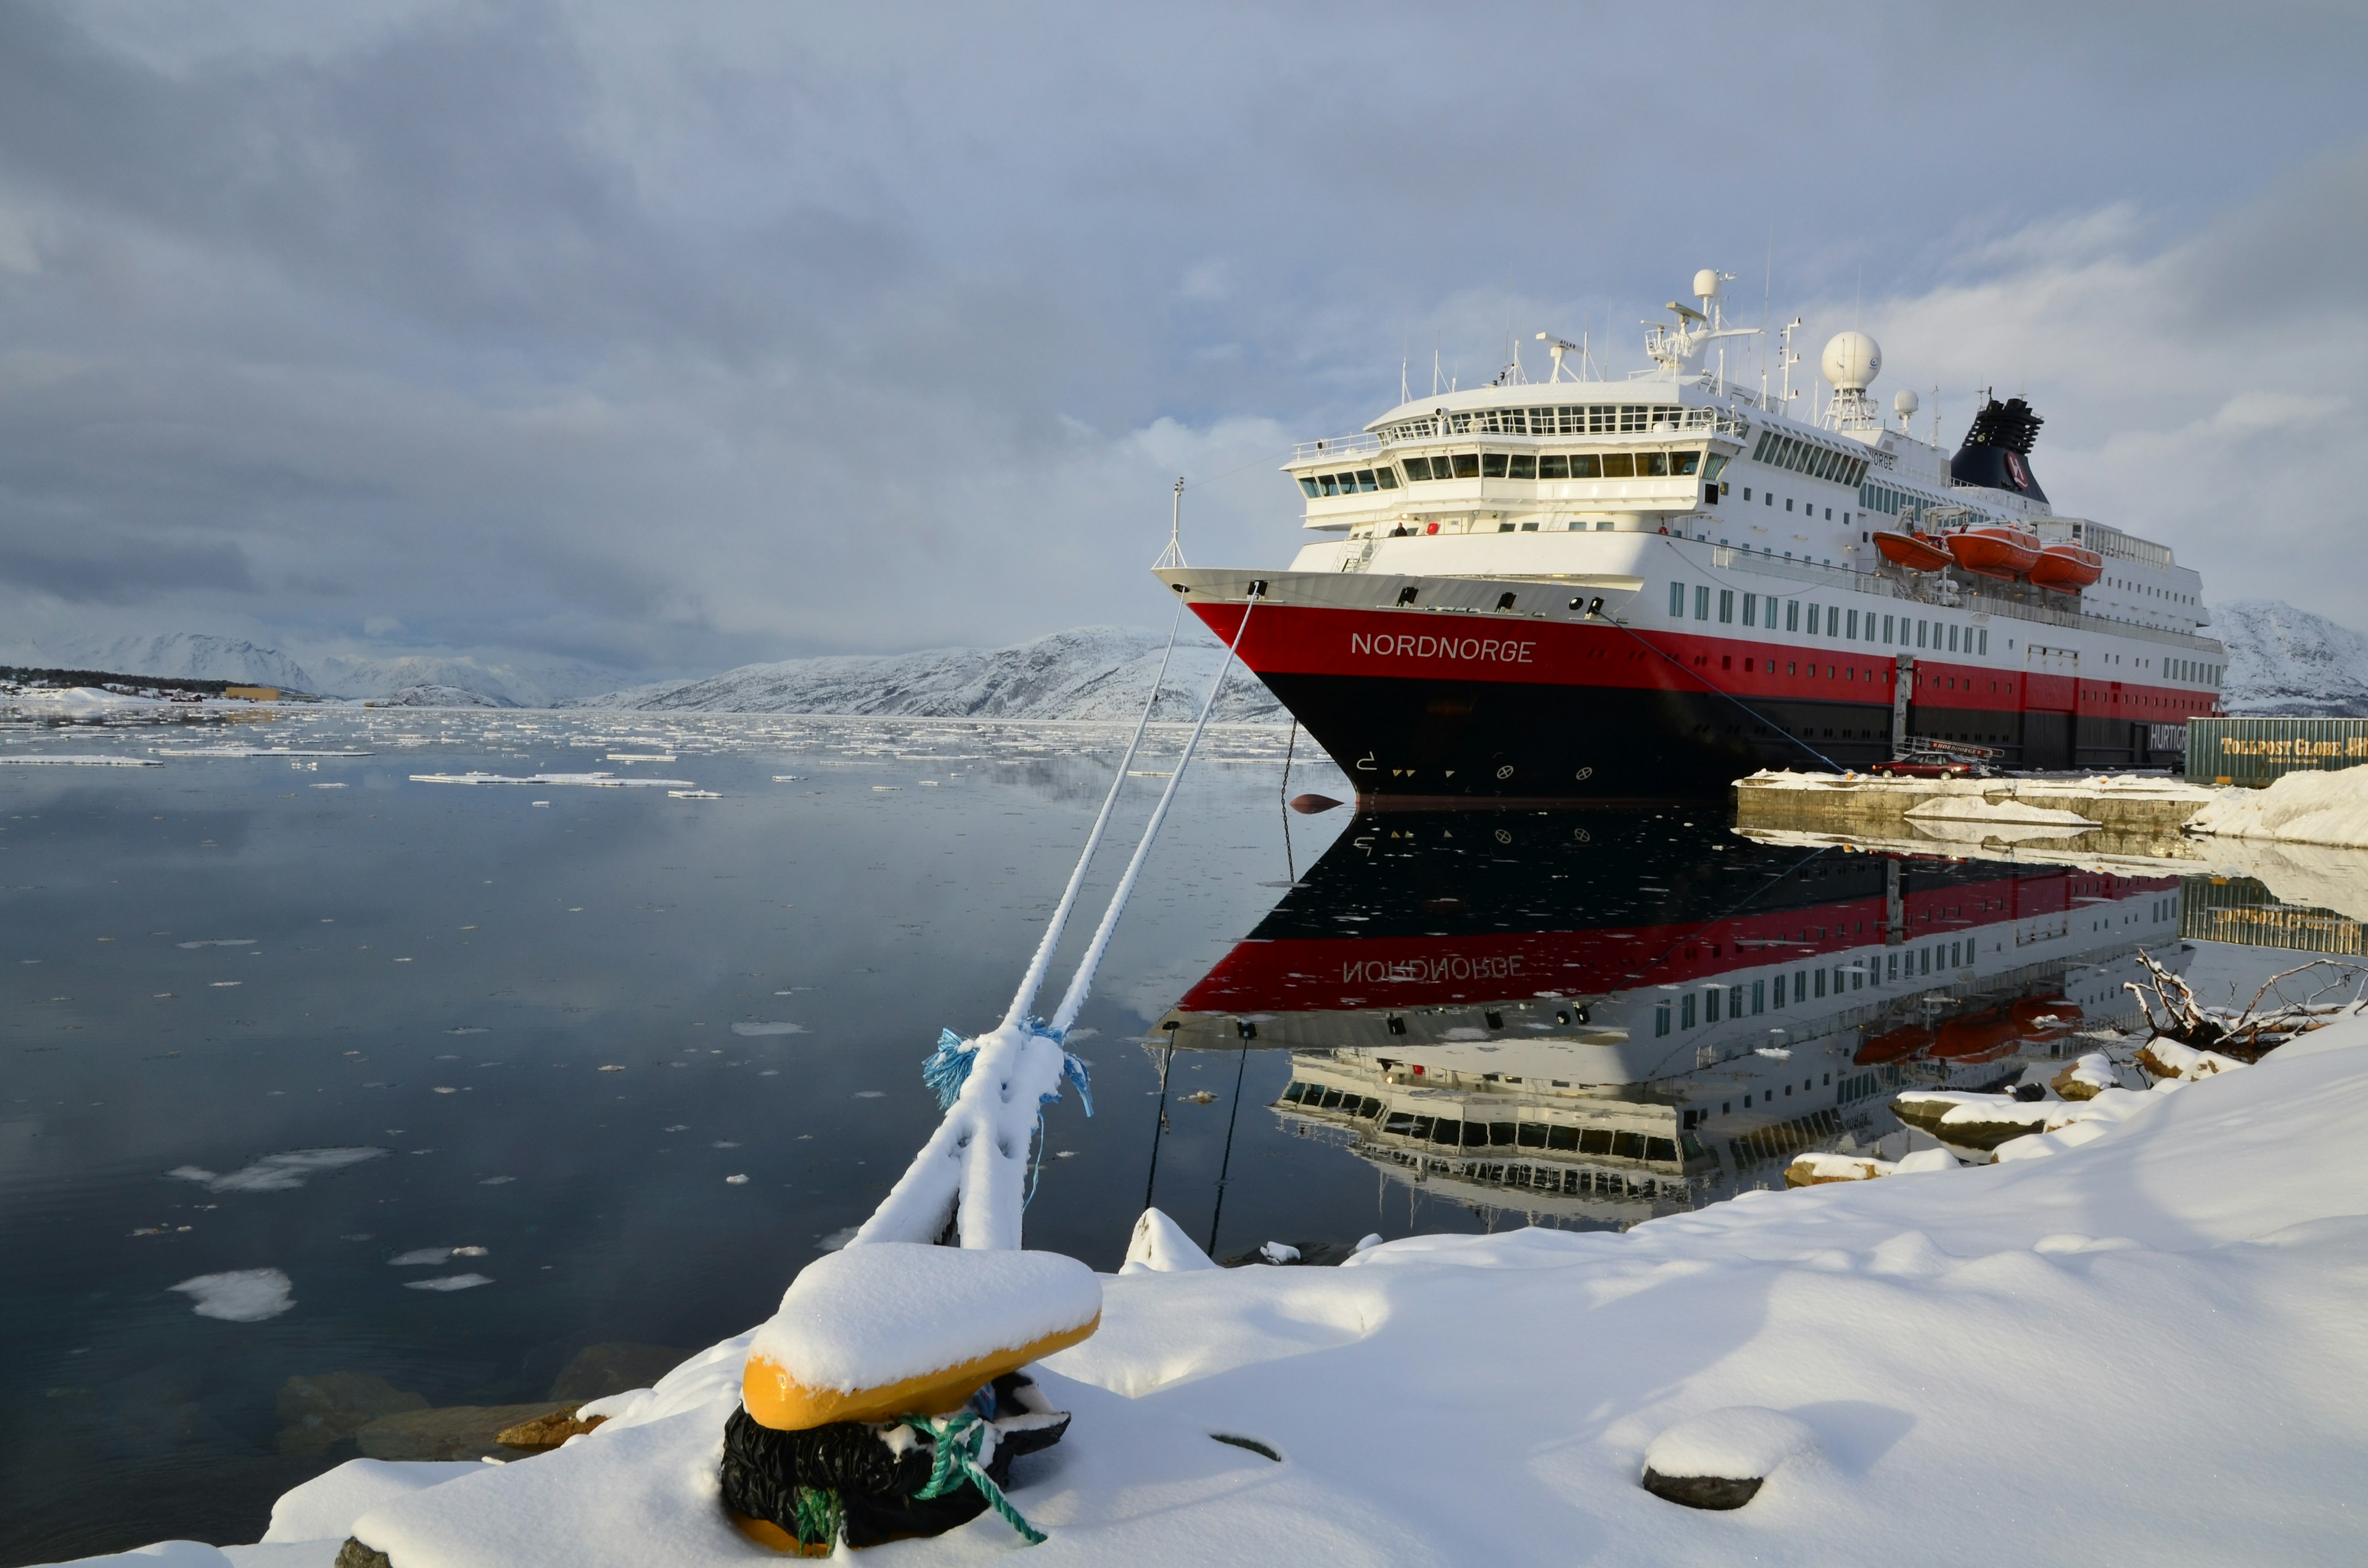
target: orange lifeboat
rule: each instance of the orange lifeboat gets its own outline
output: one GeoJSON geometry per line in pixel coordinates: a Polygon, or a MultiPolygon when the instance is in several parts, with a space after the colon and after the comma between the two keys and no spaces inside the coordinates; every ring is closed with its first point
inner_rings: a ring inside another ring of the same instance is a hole
{"type": "Polygon", "coordinates": [[[1864,1040],[1853,1059],[1855,1065],[1873,1065],[1900,1060],[1918,1054],[1931,1046],[1935,1038],[1930,1030],[1918,1025],[1909,1025],[1891,1029],[1864,1040]]]}
{"type": "Polygon", "coordinates": [[[1873,542],[1885,559],[1907,569],[1920,572],[1937,572],[1951,564],[1953,557],[1928,536],[1884,529],[1873,532],[1873,542]]]}
{"type": "Polygon", "coordinates": [[[2038,585],[2065,592],[2075,592],[2097,582],[2101,573],[2102,558],[2096,552],[2074,544],[2057,543],[2045,548],[2029,572],[2030,581],[2038,585]]]}
{"type": "Polygon", "coordinates": [[[1945,536],[1946,546],[1958,563],[1969,571],[1992,577],[2010,579],[2027,574],[2039,560],[2043,550],[2035,537],[2004,526],[1966,528],[1945,536]]]}
{"type": "Polygon", "coordinates": [[[2014,1052],[2023,1039],[2012,1019],[2002,1013],[1993,1011],[1943,1024],[1930,1054],[1935,1058],[1961,1064],[1992,1062],[2014,1052]]]}

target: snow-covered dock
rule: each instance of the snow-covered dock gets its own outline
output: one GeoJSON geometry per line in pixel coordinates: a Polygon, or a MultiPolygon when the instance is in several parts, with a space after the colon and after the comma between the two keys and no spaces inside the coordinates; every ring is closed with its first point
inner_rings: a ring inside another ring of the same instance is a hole
{"type": "Polygon", "coordinates": [[[2077,840],[2083,849],[2122,855],[2177,854],[2174,846],[2188,822],[2213,801],[2218,791],[2156,775],[1938,778],[1761,770],[1736,782],[1737,825],[1746,830],[1782,830],[1971,841],[2077,840]]]}

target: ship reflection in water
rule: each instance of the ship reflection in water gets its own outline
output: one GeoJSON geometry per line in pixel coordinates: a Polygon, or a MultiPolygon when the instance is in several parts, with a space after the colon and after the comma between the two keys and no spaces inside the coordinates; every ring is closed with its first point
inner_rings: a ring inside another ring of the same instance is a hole
{"type": "Polygon", "coordinates": [[[1909,1086],[1994,1087],[2019,1077],[2034,1059],[2079,1054],[2078,1031],[2131,1015],[2139,948],[2181,969],[2180,881],[2072,868],[1760,843],[1669,814],[1389,813],[1356,823],[1160,1024],[1178,1049],[1289,1049],[1292,1080],[1271,1108],[1302,1135],[1333,1137],[1389,1176],[1481,1209],[1577,1227],[1625,1224],[1781,1181],[1784,1162],[1808,1149],[1903,1151],[1909,1137],[1887,1109],[1892,1095],[1909,1086]]]}

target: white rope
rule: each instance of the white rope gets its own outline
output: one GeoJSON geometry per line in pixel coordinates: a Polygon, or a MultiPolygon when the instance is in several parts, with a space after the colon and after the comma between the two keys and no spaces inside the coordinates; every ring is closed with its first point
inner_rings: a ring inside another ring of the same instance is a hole
{"type": "Polygon", "coordinates": [[[1192,756],[1247,630],[1261,585],[1254,585],[1253,592],[1246,597],[1242,619],[1203,703],[1189,740],[1154,811],[1101,922],[1049,1027],[1056,1037],[1065,1034],[1083,1006],[1097,969],[1192,756]]]}
{"type": "Polygon", "coordinates": [[[1179,595],[1168,641],[1141,717],[1076,864],[1045,932],[1003,1020],[1007,1027],[1019,1025],[1034,1002],[1049,970],[1050,961],[1120,795],[1158,698],[1174,648],[1185,607],[1179,595]]]}

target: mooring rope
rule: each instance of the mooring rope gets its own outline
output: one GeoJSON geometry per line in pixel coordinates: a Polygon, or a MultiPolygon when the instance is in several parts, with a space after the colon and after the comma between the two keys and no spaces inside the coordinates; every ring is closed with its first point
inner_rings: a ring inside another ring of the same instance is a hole
{"type": "Polygon", "coordinates": [[[1048,971],[1051,960],[1115,806],[1156,704],[1180,628],[1184,607],[1180,595],[1166,648],[1136,728],[1076,866],[1036,951],[1004,1018],[1006,1027],[1019,1025],[1033,1004],[1048,971]]]}
{"type": "Polygon", "coordinates": [[[1049,1027],[1055,1039],[1064,1037],[1083,1006],[1096,971],[1199,742],[1250,622],[1253,608],[1267,588],[1263,579],[1249,584],[1241,621],[1205,699],[1193,729],[1088,948],[1049,1027]]]}

